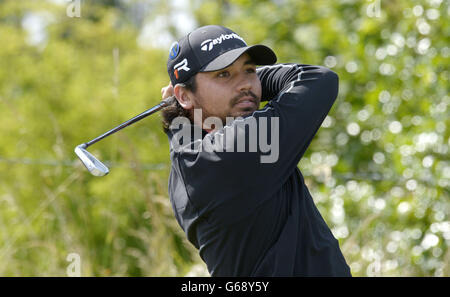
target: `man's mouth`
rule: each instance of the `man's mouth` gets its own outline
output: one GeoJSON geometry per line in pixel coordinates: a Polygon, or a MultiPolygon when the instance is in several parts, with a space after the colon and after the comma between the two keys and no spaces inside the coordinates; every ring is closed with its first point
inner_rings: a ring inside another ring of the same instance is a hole
{"type": "Polygon", "coordinates": [[[231,101],[234,102],[233,106],[237,106],[238,108],[242,108],[251,109],[258,108],[258,99],[256,95],[251,91],[247,91],[242,93],[233,99],[235,100],[231,101]]]}
{"type": "Polygon", "coordinates": [[[256,106],[256,102],[255,98],[254,98],[250,96],[245,96],[237,101],[236,106],[241,107],[252,107],[256,106]]]}

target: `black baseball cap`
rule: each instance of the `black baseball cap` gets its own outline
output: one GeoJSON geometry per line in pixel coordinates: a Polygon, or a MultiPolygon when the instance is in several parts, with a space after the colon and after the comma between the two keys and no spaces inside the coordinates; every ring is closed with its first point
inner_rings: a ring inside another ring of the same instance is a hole
{"type": "Polygon", "coordinates": [[[206,72],[219,70],[229,66],[244,53],[248,53],[256,65],[268,65],[276,63],[277,58],[275,54],[269,47],[262,45],[247,46],[243,38],[231,30],[222,26],[214,25],[209,25],[198,28],[185,36],[178,41],[173,43],[170,49],[167,65],[168,73],[173,86],[179,83],[183,83],[199,72],[206,72]]]}

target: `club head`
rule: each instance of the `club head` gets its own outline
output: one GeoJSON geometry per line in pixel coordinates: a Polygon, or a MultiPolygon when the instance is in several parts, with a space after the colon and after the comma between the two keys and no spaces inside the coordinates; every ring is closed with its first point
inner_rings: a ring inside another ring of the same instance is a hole
{"type": "Polygon", "coordinates": [[[109,170],[107,166],[106,166],[85,149],[85,145],[83,144],[81,145],[80,145],[75,148],[75,152],[78,157],[89,171],[95,176],[103,176],[108,174],[109,170]]]}

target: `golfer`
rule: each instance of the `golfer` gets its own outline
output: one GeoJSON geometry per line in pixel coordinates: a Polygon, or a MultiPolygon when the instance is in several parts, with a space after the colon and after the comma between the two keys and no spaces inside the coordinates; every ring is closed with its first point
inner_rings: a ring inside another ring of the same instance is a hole
{"type": "Polygon", "coordinates": [[[190,241],[197,249],[212,276],[351,276],[349,268],[332,233],[315,206],[301,173],[297,166],[336,98],[338,91],[338,76],[327,68],[302,64],[276,64],[276,54],[269,48],[262,45],[248,46],[242,37],[226,27],[211,25],[198,28],[172,45],[169,54],[167,68],[171,83],[162,89],[162,98],[174,95],[177,99],[174,105],[162,111],[163,127],[169,138],[170,144],[171,171],[168,184],[170,199],[176,219],[190,241]],[[243,137],[246,142],[245,151],[236,149],[243,137]],[[257,146],[249,147],[255,138],[259,138],[257,146]],[[269,101],[261,110],[260,101],[269,101]],[[192,131],[191,138],[186,137],[186,131],[192,131]],[[268,144],[272,144],[270,153],[267,148],[268,144]],[[262,158],[271,154],[271,158],[262,158]]]}

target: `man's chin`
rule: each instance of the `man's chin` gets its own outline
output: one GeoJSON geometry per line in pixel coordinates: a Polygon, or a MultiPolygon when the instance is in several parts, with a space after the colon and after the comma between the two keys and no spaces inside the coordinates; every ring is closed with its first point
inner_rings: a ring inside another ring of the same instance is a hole
{"type": "Polygon", "coordinates": [[[249,109],[245,109],[238,112],[236,117],[246,117],[252,115],[254,111],[258,110],[254,108],[247,108],[249,109]]]}
{"type": "Polygon", "coordinates": [[[250,107],[240,108],[235,111],[232,116],[235,117],[245,117],[250,115],[257,110],[256,106],[254,107],[250,107]]]}

